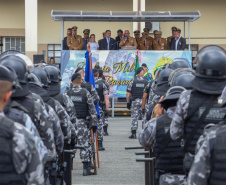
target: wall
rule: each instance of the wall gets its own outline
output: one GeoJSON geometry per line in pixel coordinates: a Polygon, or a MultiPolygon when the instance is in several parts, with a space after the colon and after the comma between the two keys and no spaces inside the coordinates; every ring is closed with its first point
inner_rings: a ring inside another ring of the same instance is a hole
{"type": "MultiPolygon", "coordinates": [[[[201,18],[196,21],[191,23],[191,39],[192,37],[191,44],[200,44],[204,45],[209,44],[219,44],[226,45],[226,31],[225,33],[226,27],[226,1],[224,0],[169,0],[160,0],[156,1],[152,0],[146,0],[146,11],[193,11],[198,10],[202,13],[201,18]],[[199,38],[201,39],[194,39],[199,38]]],[[[180,27],[182,31],[182,35],[184,34],[183,30],[184,30],[184,23],[160,23],[161,28],[163,32],[163,37],[167,37],[172,34],[170,28],[174,25],[180,27]]],[[[187,28],[186,31],[186,37],[188,37],[188,33],[187,28]]],[[[188,26],[186,23],[186,28],[188,26]]]]}
{"type": "MultiPolygon", "coordinates": [[[[55,22],[50,15],[51,10],[76,10],[99,11],[133,11],[132,0],[113,0],[115,1],[107,0],[85,0],[87,1],[81,0],[68,0],[64,1],[60,0],[39,0],[39,8],[38,12],[39,14],[38,27],[38,31],[39,35],[38,36],[39,44],[43,44],[47,43],[51,44],[60,43],[61,37],[61,22],[55,22]]],[[[102,34],[106,29],[110,29],[112,32],[112,37],[115,37],[118,29],[122,29],[123,30],[128,29],[132,31],[132,23],[119,23],[103,22],[105,23],[99,22],[65,22],[65,36],[66,34],[66,29],[73,26],[78,26],[78,34],[83,36],[83,29],[89,28],[92,33],[96,34],[96,40],[102,38],[102,34]]]]}

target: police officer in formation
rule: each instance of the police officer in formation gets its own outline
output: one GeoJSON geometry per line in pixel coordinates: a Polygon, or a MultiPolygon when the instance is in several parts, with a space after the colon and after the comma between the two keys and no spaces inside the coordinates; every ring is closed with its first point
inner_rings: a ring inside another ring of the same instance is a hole
{"type": "MultiPolygon", "coordinates": [[[[225,136],[224,131],[224,121],[219,124],[225,116],[224,108],[220,108],[218,104],[218,98],[222,91],[226,85],[226,53],[224,49],[218,46],[211,45],[203,48],[199,51],[196,57],[197,64],[195,72],[188,68],[186,61],[181,59],[175,59],[175,62],[166,65],[160,73],[156,72],[157,82],[161,76],[161,72],[170,68],[174,70],[168,76],[168,81],[170,88],[167,93],[162,95],[153,109],[152,119],[146,123],[144,130],[142,130],[139,136],[139,140],[142,146],[147,147],[152,147],[156,160],[156,184],[186,184],[188,179],[188,184],[225,184],[225,180],[222,171],[225,162],[224,151],[224,140],[225,136]]],[[[225,107],[225,92],[224,90],[219,100],[222,107],[225,107]]]]}
{"type": "MultiPolygon", "coordinates": [[[[104,132],[104,136],[108,136],[109,135],[108,131],[108,127],[109,123],[108,120],[109,114],[107,113],[108,111],[106,110],[106,106],[104,106],[103,109],[104,113],[105,111],[104,117],[104,121],[103,119],[104,124],[103,129],[104,132]]],[[[103,74],[103,70],[101,69],[97,70],[99,71],[99,78],[102,78],[103,81],[106,86],[109,93],[110,93],[110,88],[109,84],[106,80],[103,74]]]]}
{"type": "Polygon", "coordinates": [[[147,80],[143,78],[144,72],[142,67],[140,67],[137,69],[136,76],[130,82],[130,83],[127,88],[127,92],[126,96],[127,102],[127,108],[130,109],[131,109],[131,119],[132,117],[131,130],[132,134],[131,135],[129,138],[134,139],[136,139],[136,132],[138,128],[138,116],[140,111],[141,113],[142,109],[141,110],[142,101],[143,91],[148,81],[147,80]]]}
{"type": "Polygon", "coordinates": [[[71,78],[71,82],[73,83],[73,87],[67,90],[67,94],[71,99],[73,101],[77,116],[78,121],[75,127],[77,133],[78,145],[82,145],[86,148],[80,150],[80,157],[83,163],[83,175],[85,176],[89,175],[93,175],[93,172],[89,171],[92,169],[91,157],[93,156],[92,152],[89,148],[91,147],[91,138],[90,129],[93,129],[94,134],[97,128],[97,115],[95,107],[91,95],[87,89],[81,87],[82,82],[82,78],[80,73],[74,73],[71,78]],[[87,121],[87,117],[89,117],[90,121],[87,121]]]}
{"type": "Polygon", "coordinates": [[[12,78],[12,74],[10,70],[4,66],[0,65],[0,86],[2,87],[0,93],[0,120],[1,130],[0,128],[1,154],[0,160],[1,166],[1,173],[0,178],[2,184],[31,184],[44,185],[44,173],[43,175],[44,168],[41,156],[35,139],[31,132],[21,124],[13,121],[6,117],[3,111],[12,93],[13,85],[15,83],[15,79],[12,78]]]}
{"type": "Polygon", "coordinates": [[[109,116],[109,90],[104,81],[102,78],[99,78],[99,70],[95,69],[93,69],[94,76],[95,80],[95,85],[98,95],[100,99],[99,103],[100,117],[98,124],[98,133],[97,131],[98,137],[98,147],[100,151],[105,149],[103,146],[103,137],[104,133],[103,132],[104,122],[104,118],[109,116]]]}

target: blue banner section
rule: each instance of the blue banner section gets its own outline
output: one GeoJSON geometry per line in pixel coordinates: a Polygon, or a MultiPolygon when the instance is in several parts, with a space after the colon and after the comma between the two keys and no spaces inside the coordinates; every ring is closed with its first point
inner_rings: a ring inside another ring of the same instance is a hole
{"type": "MultiPolygon", "coordinates": [[[[126,96],[126,90],[127,86],[134,75],[135,64],[136,54],[136,50],[120,50],[118,51],[93,51],[91,57],[92,55],[92,66],[99,65],[103,70],[107,80],[110,85],[110,97],[114,97],[125,98],[126,96]]],[[[152,73],[155,68],[169,62],[171,62],[176,58],[184,58],[189,61],[191,65],[192,61],[191,51],[145,51],[143,50],[138,52],[138,56],[140,67],[142,63],[146,63],[148,67],[149,72],[152,73]]],[[[61,70],[62,76],[61,89],[63,93],[70,82],[70,79],[77,67],[81,67],[85,68],[86,64],[85,53],[87,51],[62,51],[61,58],[61,70]]]]}

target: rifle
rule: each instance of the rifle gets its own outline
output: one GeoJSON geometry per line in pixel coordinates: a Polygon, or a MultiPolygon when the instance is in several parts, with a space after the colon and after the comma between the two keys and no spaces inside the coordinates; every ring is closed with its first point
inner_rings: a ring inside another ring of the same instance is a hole
{"type": "MultiPolygon", "coordinates": [[[[95,154],[95,148],[94,141],[93,132],[93,128],[91,128],[91,140],[93,153],[93,157],[94,171],[95,175],[97,175],[96,163],[95,154]]],[[[98,151],[98,148],[97,149],[98,151]]]]}

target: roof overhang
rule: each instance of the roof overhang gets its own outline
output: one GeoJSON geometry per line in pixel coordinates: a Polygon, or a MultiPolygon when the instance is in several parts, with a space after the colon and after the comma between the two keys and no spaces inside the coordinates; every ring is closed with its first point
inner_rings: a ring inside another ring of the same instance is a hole
{"type": "Polygon", "coordinates": [[[51,13],[51,17],[56,21],[87,21],[92,22],[90,21],[101,22],[192,22],[196,20],[201,17],[201,15],[200,11],[146,11],[81,11],[68,11],[56,10],[52,10],[51,13]]]}

